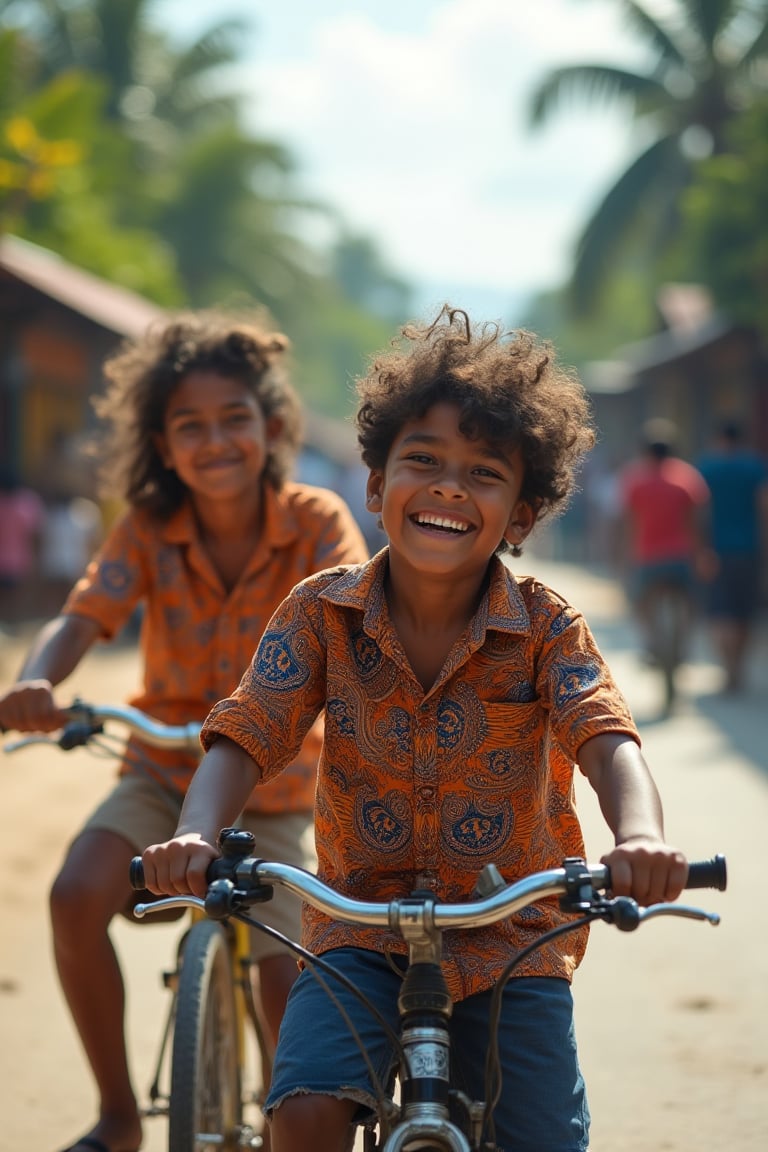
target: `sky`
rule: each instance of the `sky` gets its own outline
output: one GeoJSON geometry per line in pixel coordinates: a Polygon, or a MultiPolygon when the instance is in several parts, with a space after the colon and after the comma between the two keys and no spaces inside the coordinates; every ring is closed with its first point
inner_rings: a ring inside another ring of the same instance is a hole
{"type": "Polygon", "coordinates": [[[388,266],[414,285],[417,299],[426,306],[449,298],[456,305],[494,310],[493,318],[512,319],[533,293],[560,285],[568,274],[570,253],[588,216],[635,151],[629,111],[576,104],[564,108],[544,127],[532,132],[527,123],[528,97],[539,78],[558,65],[591,61],[643,66],[640,49],[623,24],[617,0],[214,0],[158,0],[153,11],[164,27],[182,40],[231,15],[246,17],[253,30],[244,38],[236,88],[246,92],[249,126],[287,146],[295,158],[300,191],[331,203],[351,230],[373,238],[388,266]]]}

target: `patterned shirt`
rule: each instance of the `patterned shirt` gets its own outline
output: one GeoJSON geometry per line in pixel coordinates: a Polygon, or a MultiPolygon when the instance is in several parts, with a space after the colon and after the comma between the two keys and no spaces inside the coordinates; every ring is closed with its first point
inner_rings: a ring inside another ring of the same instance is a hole
{"type": "MultiPolygon", "coordinates": [[[[265,486],[264,529],[251,558],[236,586],[228,594],[202,546],[191,506],[185,503],[168,521],[159,521],[140,511],[129,511],[116,525],[67,600],[63,611],[97,621],[105,638],[113,638],[139,604],[143,605],[141,644],[144,672],[142,688],[129,702],[168,724],[203,721],[214,703],[232,691],[251,658],[262,633],[276,607],[301,579],[326,567],[366,560],[368,550],[347,506],[334,492],[301,484],[288,484],[279,492],[265,486]]],[[[322,723],[319,719],[302,747],[294,750],[295,762],[283,776],[265,789],[257,789],[246,807],[266,813],[312,810],[317,766],[322,739],[322,723]]],[[[150,772],[159,766],[166,781],[185,792],[200,757],[193,753],[151,749],[132,739],[121,770],[127,772],[137,765],[150,772]]]]}
{"type": "MultiPolygon", "coordinates": [[[[386,900],[426,888],[445,901],[468,900],[482,866],[493,861],[509,882],[531,871],[560,866],[565,856],[583,855],[583,841],[574,806],[573,771],[580,745],[600,733],[621,733],[639,739],[627,706],[615,685],[583,618],[557,595],[531,578],[516,578],[498,558],[491,562],[488,589],[463,635],[456,641],[434,685],[425,693],[409,664],[390,619],[384,589],[388,554],[386,548],[366,564],[327,572],[301,582],[276,612],[236,692],[216,705],[202,729],[205,748],[221,733],[238,743],[254,759],[265,781],[272,780],[293,755],[317,712],[326,709],[325,741],[319,767],[315,822],[319,875],[339,891],[360,900],[386,900]]],[[[499,924],[470,931],[449,930],[443,937],[443,967],[453,996],[458,999],[491,986],[514,952],[563,919],[556,901],[543,901],[499,924]]],[[[315,953],[346,945],[405,952],[404,940],[388,931],[342,924],[310,908],[304,908],[304,943],[315,953]]],[[[534,952],[515,973],[571,977],[586,947],[586,929],[579,929],[534,952]]]]}

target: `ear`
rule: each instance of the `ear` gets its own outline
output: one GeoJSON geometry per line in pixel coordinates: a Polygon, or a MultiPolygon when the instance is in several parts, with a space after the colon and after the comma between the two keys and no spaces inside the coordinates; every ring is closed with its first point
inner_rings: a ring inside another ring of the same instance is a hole
{"type": "Polygon", "coordinates": [[[535,525],[538,513],[538,507],[525,500],[519,500],[515,506],[504,534],[504,539],[512,546],[520,546],[525,540],[535,525]]]}
{"type": "Polygon", "coordinates": [[[367,481],[366,490],[366,510],[375,515],[381,512],[383,501],[383,473],[378,470],[371,470],[367,481]]]}

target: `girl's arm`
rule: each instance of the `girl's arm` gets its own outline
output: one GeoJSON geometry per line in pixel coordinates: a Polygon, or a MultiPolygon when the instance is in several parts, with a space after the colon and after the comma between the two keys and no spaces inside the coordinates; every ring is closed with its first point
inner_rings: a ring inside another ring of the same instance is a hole
{"type": "Polygon", "coordinates": [[[55,704],[52,689],[71,674],[87,651],[100,635],[100,626],[94,621],[78,615],[61,615],[48,622],[37,635],[25,659],[16,684],[0,696],[0,727],[10,730],[47,732],[60,728],[67,720],[67,714],[55,704]]]}
{"type": "Polygon", "coordinates": [[[239,816],[254,786],[259,782],[260,774],[254,761],[238,744],[224,736],[218,736],[202,759],[192,780],[185,798],[176,832],[172,840],[146,849],[143,855],[146,888],[157,894],[193,894],[204,898],[206,891],[205,873],[210,861],[219,854],[216,846],[218,835],[222,828],[231,826],[239,816]]]}
{"type": "Polygon", "coordinates": [[[597,794],[603,815],[615,838],[615,848],[601,858],[611,869],[612,889],[615,895],[630,895],[644,905],[677,898],[687,880],[687,863],[684,856],[665,842],[661,801],[649,769],[636,742],[623,734],[607,734],[590,738],[578,752],[579,766],[597,794]]]}

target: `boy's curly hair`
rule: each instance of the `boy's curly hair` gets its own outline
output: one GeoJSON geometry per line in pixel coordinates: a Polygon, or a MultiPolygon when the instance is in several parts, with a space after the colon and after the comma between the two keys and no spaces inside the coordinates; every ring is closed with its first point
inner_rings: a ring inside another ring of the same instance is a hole
{"type": "Polygon", "coordinates": [[[302,411],[299,399],[288,379],[284,362],[290,344],[286,336],[269,330],[260,317],[240,320],[214,311],[182,313],[164,323],[152,326],[142,339],[126,342],[104,365],[107,391],[94,399],[94,410],[109,425],[101,446],[102,465],[99,473],[104,493],[117,496],[159,518],[166,519],[183,503],[187,489],[174,471],[166,469],[155,446],[155,435],[163,431],[168,399],[190,371],[210,371],[243,381],[259,402],[265,421],[278,416],[282,426],[281,435],[270,444],[263,479],[279,490],[288,477],[301,442],[302,411]]]}
{"type": "Polygon", "coordinates": [[[368,468],[383,470],[393,443],[404,423],[422,417],[433,405],[446,401],[459,405],[461,432],[470,437],[481,437],[498,449],[520,449],[525,468],[521,497],[536,509],[539,517],[564,510],[574,489],[577,469],[595,440],[588,397],[574,371],[556,363],[552,346],[526,331],[505,332],[498,323],[473,325],[465,311],[445,305],[431,325],[406,324],[393,350],[376,355],[367,374],[356,381],[360,404],[355,418],[363,459],[368,468]]]}

